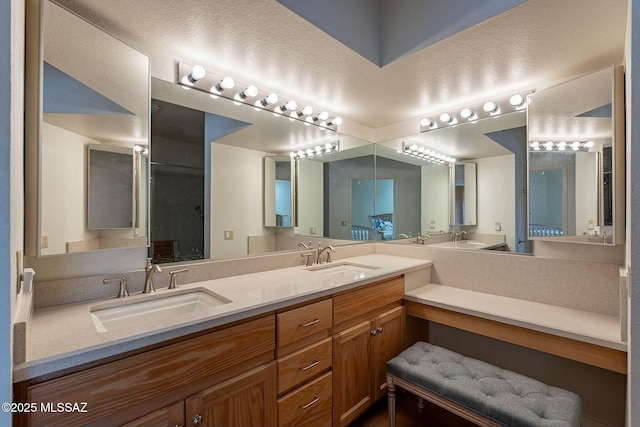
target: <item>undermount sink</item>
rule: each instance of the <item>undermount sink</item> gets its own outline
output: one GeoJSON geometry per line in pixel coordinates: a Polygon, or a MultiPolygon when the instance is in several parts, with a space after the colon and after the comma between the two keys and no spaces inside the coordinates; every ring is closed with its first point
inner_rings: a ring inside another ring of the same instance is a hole
{"type": "Polygon", "coordinates": [[[138,325],[142,323],[152,325],[159,321],[176,316],[206,311],[212,308],[232,302],[221,296],[202,288],[181,290],[161,295],[153,295],[143,300],[111,302],[91,307],[90,312],[95,327],[98,332],[105,332],[138,325]]]}
{"type": "Polygon", "coordinates": [[[329,263],[308,268],[307,271],[312,271],[327,277],[338,279],[356,279],[364,277],[369,272],[379,269],[379,267],[347,262],[343,262],[341,263],[329,263]]]}

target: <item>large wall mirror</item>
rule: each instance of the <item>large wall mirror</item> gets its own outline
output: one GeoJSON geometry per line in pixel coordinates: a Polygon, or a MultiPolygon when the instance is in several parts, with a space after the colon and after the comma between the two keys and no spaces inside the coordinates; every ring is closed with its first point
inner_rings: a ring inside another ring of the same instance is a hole
{"type": "MultiPolygon", "coordinates": [[[[399,224],[397,232],[413,236],[438,233],[452,228],[461,228],[470,233],[503,234],[508,250],[514,252],[529,253],[531,249],[527,241],[526,224],[526,115],[523,110],[494,117],[443,127],[404,138],[386,141],[376,146],[378,156],[392,158],[406,165],[405,169],[416,168],[420,177],[418,190],[408,192],[414,196],[400,198],[397,220],[399,224]],[[430,163],[420,158],[404,154],[407,146],[421,147],[454,157],[458,160],[451,166],[430,163]],[[413,216],[419,221],[405,220],[413,216]]],[[[398,193],[403,192],[403,182],[399,181],[398,193]]]]}
{"type": "Polygon", "coordinates": [[[425,142],[443,151],[446,146],[460,159],[477,165],[477,223],[473,228],[483,233],[495,233],[495,223],[499,222],[512,252],[516,246],[517,195],[525,193],[513,183],[519,161],[524,178],[526,171],[526,151],[525,114],[520,112],[374,145],[349,136],[288,120],[221,98],[213,99],[207,94],[157,79],[152,79],[152,201],[152,256],[162,262],[207,258],[219,259],[275,251],[299,249],[298,243],[349,244],[371,241],[386,241],[448,230],[451,226],[449,205],[451,188],[450,167],[426,162],[402,153],[402,142],[425,142]],[[271,209],[267,215],[264,208],[276,202],[265,200],[265,157],[275,161],[268,174],[273,179],[278,164],[291,149],[328,142],[339,145],[339,151],[293,161],[292,226],[271,227],[279,221],[271,209]],[[187,178],[183,186],[181,176],[187,178]]]}
{"type": "Polygon", "coordinates": [[[27,64],[26,189],[26,255],[46,256],[97,250],[148,245],[148,179],[150,67],[148,57],[51,1],[32,0],[27,2],[27,64]]]}
{"type": "Polygon", "coordinates": [[[622,79],[622,68],[613,66],[532,94],[529,98],[528,135],[529,201],[529,235],[531,239],[616,245],[623,242],[624,216],[624,144],[620,122],[623,118],[621,89],[622,79]]]}
{"type": "MultiPolygon", "coordinates": [[[[294,183],[290,152],[295,149],[340,141],[341,153],[348,153],[351,147],[371,144],[339,134],[333,131],[282,117],[222,98],[213,99],[209,94],[157,79],[152,79],[152,121],[151,182],[152,194],[150,255],[158,262],[175,262],[199,259],[222,259],[275,251],[298,250],[298,243],[315,239],[330,244],[323,234],[323,220],[305,228],[304,237],[293,233],[299,229],[293,222],[298,216],[302,222],[306,212],[323,215],[322,204],[316,209],[312,201],[323,193],[321,181],[319,189],[305,181],[294,183]],[[293,204],[294,197],[301,197],[302,203],[293,204]],[[300,185],[296,196],[294,192],[294,185],[300,185]],[[308,183],[313,189],[304,189],[308,183]]],[[[331,244],[353,244],[347,235],[344,240],[330,240],[331,244]]]]}

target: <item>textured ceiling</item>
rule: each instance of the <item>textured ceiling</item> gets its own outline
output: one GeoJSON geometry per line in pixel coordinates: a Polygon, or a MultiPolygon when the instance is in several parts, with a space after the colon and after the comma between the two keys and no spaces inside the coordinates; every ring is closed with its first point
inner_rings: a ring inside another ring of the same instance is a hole
{"type": "Polygon", "coordinates": [[[185,2],[181,0],[59,0],[60,3],[149,55],[152,63],[152,75],[175,82],[175,62],[199,63],[209,70],[270,90],[303,103],[307,102],[342,116],[347,120],[374,129],[490,97],[525,89],[541,88],[571,77],[612,64],[622,63],[628,0],[529,0],[498,15],[380,68],[275,0],[226,0],[185,2]]]}

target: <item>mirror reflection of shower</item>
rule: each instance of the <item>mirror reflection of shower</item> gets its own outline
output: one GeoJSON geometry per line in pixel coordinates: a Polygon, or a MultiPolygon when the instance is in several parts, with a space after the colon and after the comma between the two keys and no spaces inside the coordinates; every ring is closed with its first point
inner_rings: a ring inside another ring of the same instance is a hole
{"type": "Polygon", "coordinates": [[[150,255],[157,263],[204,259],[204,231],[206,215],[204,197],[204,113],[158,100],[153,100],[152,116],[151,173],[151,242],[150,255]]]}

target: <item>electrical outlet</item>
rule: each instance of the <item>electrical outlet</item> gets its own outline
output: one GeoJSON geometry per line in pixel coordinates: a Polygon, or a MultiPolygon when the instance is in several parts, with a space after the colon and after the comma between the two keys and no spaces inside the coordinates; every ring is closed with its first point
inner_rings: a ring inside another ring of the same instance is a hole
{"type": "Polygon", "coordinates": [[[42,235],[41,238],[41,248],[48,248],[49,246],[49,242],[48,235],[42,235]]]}
{"type": "Polygon", "coordinates": [[[234,238],[234,231],[232,230],[225,230],[224,233],[224,240],[233,240],[234,238]]]}
{"type": "Polygon", "coordinates": [[[436,222],[432,220],[431,222],[430,220],[430,223],[429,227],[432,231],[433,230],[436,228],[436,222]]]}
{"type": "Polygon", "coordinates": [[[316,227],[310,227],[309,231],[310,235],[315,235],[317,231],[316,227]]]}
{"type": "Polygon", "coordinates": [[[341,222],[341,226],[345,227],[347,226],[347,222],[348,221],[344,220],[342,221],[341,222]]]}
{"type": "Polygon", "coordinates": [[[497,221],[494,223],[495,231],[501,231],[501,222],[497,221]]]}
{"type": "Polygon", "coordinates": [[[594,230],[595,226],[595,221],[593,220],[588,220],[587,226],[588,230],[594,230]]]}

